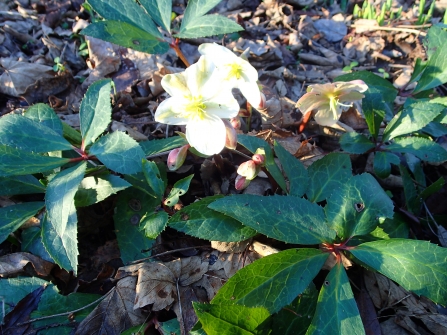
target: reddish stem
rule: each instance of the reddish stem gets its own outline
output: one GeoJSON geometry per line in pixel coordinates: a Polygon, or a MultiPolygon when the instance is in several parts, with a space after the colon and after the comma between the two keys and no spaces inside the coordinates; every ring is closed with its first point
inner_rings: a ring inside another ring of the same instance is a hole
{"type": "Polygon", "coordinates": [[[182,61],[185,65],[187,67],[191,66],[190,65],[190,64],[179,47],[179,40],[178,38],[173,42],[168,45],[175,51],[177,55],[182,61]]]}
{"type": "Polygon", "coordinates": [[[307,112],[303,117],[301,124],[299,126],[298,133],[302,133],[306,127],[310,119],[312,113],[311,112],[307,112]]]}

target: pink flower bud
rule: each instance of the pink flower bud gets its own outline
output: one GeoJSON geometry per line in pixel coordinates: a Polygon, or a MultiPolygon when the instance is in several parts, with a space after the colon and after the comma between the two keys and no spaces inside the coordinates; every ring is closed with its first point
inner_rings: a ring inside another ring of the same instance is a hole
{"type": "Polygon", "coordinates": [[[236,116],[236,117],[230,119],[230,122],[233,127],[233,128],[237,130],[241,128],[241,122],[240,117],[236,116]]]}
{"type": "Polygon", "coordinates": [[[250,184],[250,180],[247,180],[246,177],[244,177],[240,175],[239,174],[236,178],[235,182],[235,186],[236,190],[242,190],[246,188],[250,184]]]}
{"type": "Polygon", "coordinates": [[[252,160],[253,160],[255,164],[262,166],[264,166],[265,162],[265,155],[259,154],[255,154],[252,156],[252,160]]]}
{"type": "Polygon", "coordinates": [[[260,170],[260,166],[256,164],[253,160],[250,160],[245,162],[240,165],[237,171],[238,174],[244,177],[249,180],[251,180],[255,178],[259,172],[260,170]]]}
{"type": "Polygon", "coordinates": [[[261,98],[260,104],[259,105],[257,109],[261,109],[261,110],[266,108],[266,95],[265,97],[264,93],[260,92],[261,98]]]}
{"type": "Polygon", "coordinates": [[[225,147],[229,148],[230,149],[236,149],[237,145],[237,133],[230,122],[231,121],[225,120],[221,120],[224,122],[226,131],[225,147]]]}
{"type": "Polygon", "coordinates": [[[183,164],[186,158],[188,149],[190,148],[190,147],[189,143],[179,148],[173,149],[169,154],[167,160],[167,165],[169,170],[171,171],[175,171],[180,168],[183,164]]]}

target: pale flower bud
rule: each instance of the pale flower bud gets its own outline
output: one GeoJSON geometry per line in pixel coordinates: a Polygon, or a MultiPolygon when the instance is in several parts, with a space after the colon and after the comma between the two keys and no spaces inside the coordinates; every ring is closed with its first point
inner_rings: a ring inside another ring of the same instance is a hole
{"type": "Polygon", "coordinates": [[[255,154],[252,156],[252,160],[253,160],[255,164],[262,166],[264,166],[265,162],[265,155],[259,154],[255,154]]]}
{"type": "Polygon", "coordinates": [[[245,162],[240,165],[237,171],[238,174],[245,177],[246,179],[251,180],[255,178],[259,172],[260,170],[260,166],[256,164],[253,160],[250,160],[245,162]]]}
{"type": "Polygon", "coordinates": [[[241,122],[240,117],[236,116],[236,117],[230,119],[230,122],[233,127],[233,128],[237,130],[241,128],[241,122]]]}
{"type": "Polygon", "coordinates": [[[169,154],[167,160],[167,166],[170,171],[175,171],[180,168],[183,164],[186,158],[188,149],[190,148],[190,147],[189,143],[179,148],[173,149],[169,154]]]}
{"type": "Polygon", "coordinates": [[[250,180],[247,180],[246,177],[244,177],[240,175],[239,174],[236,178],[235,183],[235,189],[239,191],[245,189],[250,184],[250,180]]]}
{"type": "Polygon", "coordinates": [[[258,109],[262,110],[266,108],[266,95],[265,97],[264,93],[260,92],[261,98],[260,104],[259,105],[257,109],[260,110],[258,109]]]}
{"type": "Polygon", "coordinates": [[[226,131],[225,147],[233,150],[236,149],[237,145],[237,133],[230,122],[231,121],[225,120],[221,120],[224,122],[226,131]]]}

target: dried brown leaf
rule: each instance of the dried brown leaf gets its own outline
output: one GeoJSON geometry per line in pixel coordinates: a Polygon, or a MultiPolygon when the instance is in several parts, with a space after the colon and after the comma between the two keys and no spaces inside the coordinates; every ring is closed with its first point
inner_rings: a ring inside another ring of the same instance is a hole
{"type": "Polygon", "coordinates": [[[19,252],[10,254],[0,257],[0,277],[5,277],[16,276],[22,274],[29,274],[31,275],[36,274],[40,277],[48,277],[55,264],[44,260],[40,258],[29,253],[23,252],[19,252]]]}

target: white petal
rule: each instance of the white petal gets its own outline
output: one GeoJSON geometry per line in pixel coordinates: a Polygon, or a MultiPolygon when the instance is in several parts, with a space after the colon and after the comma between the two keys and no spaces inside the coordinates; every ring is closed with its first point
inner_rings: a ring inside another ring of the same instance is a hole
{"type": "Polygon", "coordinates": [[[232,94],[228,91],[229,92],[223,92],[215,97],[211,100],[205,102],[207,114],[216,116],[222,118],[229,119],[236,116],[239,112],[240,108],[239,104],[232,94]]]}
{"type": "Polygon", "coordinates": [[[231,51],[225,47],[222,46],[215,43],[205,43],[200,45],[198,51],[203,55],[212,57],[214,63],[219,67],[233,63],[238,57],[231,51]]]}
{"type": "Polygon", "coordinates": [[[214,89],[219,89],[216,86],[214,70],[216,69],[212,61],[207,57],[201,56],[198,61],[190,66],[185,70],[186,82],[192,96],[196,97],[201,95],[202,96],[209,96],[214,89]]]}
{"type": "Polygon", "coordinates": [[[216,117],[208,117],[202,120],[198,120],[189,122],[186,127],[186,137],[190,145],[196,149],[196,150],[205,155],[213,155],[221,152],[225,145],[226,133],[225,125],[221,119],[216,117]]]}
{"type": "Polygon", "coordinates": [[[172,96],[179,96],[190,95],[189,89],[188,89],[184,72],[180,72],[182,73],[169,74],[164,76],[161,82],[161,84],[165,91],[172,96]]]}
{"type": "Polygon", "coordinates": [[[245,83],[239,83],[238,86],[244,96],[250,104],[252,106],[255,108],[258,108],[261,102],[261,93],[259,88],[256,82],[251,82],[245,83]]]}
{"type": "Polygon", "coordinates": [[[188,123],[189,119],[180,116],[184,111],[184,105],[186,100],[182,98],[178,98],[170,97],[162,102],[157,108],[154,119],[158,122],[173,125],[184,125],[188,123]]]}
{"type": "Polygon", "coordinates": [[[325,126],[331,126],[335,124],[339,119],[342,112],[341,108],[337,108],[335,112],[335,113],[329,108],[325,109],[321,109],[316,113],[314,117],[316,122],[320,125],[325,126]]]}

